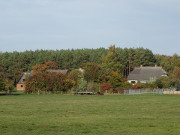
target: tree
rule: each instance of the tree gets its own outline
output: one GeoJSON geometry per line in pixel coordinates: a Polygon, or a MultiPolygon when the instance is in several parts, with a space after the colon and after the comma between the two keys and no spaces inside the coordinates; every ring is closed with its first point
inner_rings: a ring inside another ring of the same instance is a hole
{"type": "Polygon", "coordinates": [[[70,72],[69,76],[76,82],[76,86],[78,84],[80,79],[83,78],[83,73],[78,69],[74,69],[70,72]]]}
{"type": "Polygon", "coordinates": [[[92,82],[89,82],[87,85],[87,91],[93,92],[91,91],[96,92],[100,91],[100,84],[92,82]]]}
{"type": "Polygon", "coordinates": [[[32,72],[34,75],[37,74],[42,73],[46,73],[48,69],[48,66],[45,64],[36,64],[36,65],[32,67],[32,72]]]}
{"type": "MultiPolygon", "coordinates": [[[[48,92],[51,93],[67,92],[69,90],[74,87],[75,83],[75,81],[71,78],[68,76],[62,73],[50,72],[47,71],[49,70],[47,69],[52,68],[52,62],[49,62],[45,64],[37,64],[34,66],[33,67],[33,76],[29,77],[28,81],[26,83],[26,92],[29,93],[37,93],[39,94],[43,92],[44,93],[48,92]]],[[[55,67],[54,65],[53,67],[55,67]]]]}
{"type": "Polygon", "coordinates": [[[44,63],[47,67],[49,69],[56,69],[57,68],[57,64],[55,62],[49,61],[44,63]]]}
{"type": "Polygon", "coordinates": [[[163,88],[163,84],[161,80],[162,79],[157,79],[155,82],[156,86],[161,89],[163,88]]]}
{"type": "Polygon", "coordinates": [[[172,74],[172,77],[175,79],[176,87],[180,86],[180,67],[175,67],[172,74]]]}
{"type": "Polygon", "coordinates": [[[111,77],[109,81],[110,85],[111,83],[112,88],[116,88],[121,86],[123,82],[123,79],[121,75],[116,71],[112,71],[111,73],[111,77]]]}
{"type": "Polygon", "coordinates": [[[169,77],[161,77],[160,80],[162,81],[163,87],[164,88],[170,88],[175,87],[175,83],[174,79],[173,79],[169,77]]]}
{"type": "Polygon", "coordinates": [[[4,91],[5,90],[5,86],[6,86],[4,81],[1,79],[0,80],[0,91],[4,91]]]}
{"type": "Polygon", "coordinates": [[[92,81],[97,82],[98,78],[101,68],[102,67],[95,63],[86,63],[84,66],[84,71],[85,69],[84,74],[84,76],[85,80],[90,81],[92,81]]]}
{"type": "Polygon", "coordinates": [[[79,83],[76,89],[76,91],[86,91],[87,89],[87,83],[88,85],[87,81],[82,78],[79,83]]]}
{"type": "Polygon", "coordinates": [[[2,61],[0,56],[0,80],[1,79],[5,78],[4,77],[3,69],[2,62],[1,61],[2,61]]]}
{"type": "Polygon", "coordinates": [[[29,78],[27,82],[26,80],[26,92],[29,93],[39,93],[37,94],[44,93],[53,93],[66,92],[72,88],[74,86],[75,82],[66,75],[61,73],[52,73],[49,72],[45,73],[39,73],[34,75],[30,77],[29,78]]]}
{"type": "Polygon", "coordinates": [[[180,80],[180,67],[175,67],[173,71],[172,76],[174,79],[180,80]]]}
{"type": "Polygon", "coordinates": [[[101,86],[101,87],[103,91],[107,91],[111,89],[109,88],[113,87],[111,85],[107,83],[103,83],[101,86]]]}
{"type": "Polygon", "coordinates": [[[121,74],[123,74],[124,68],[125,67],[121,64],[120,59],[118,55],[115,50],[115,45],[111,46],[110,45],[108,52],[108,54],[107,55],[102,57],[102,62],[103,66],[111,71],[114,70],[112,71],[116,71],[120,73],[121,74]]]}

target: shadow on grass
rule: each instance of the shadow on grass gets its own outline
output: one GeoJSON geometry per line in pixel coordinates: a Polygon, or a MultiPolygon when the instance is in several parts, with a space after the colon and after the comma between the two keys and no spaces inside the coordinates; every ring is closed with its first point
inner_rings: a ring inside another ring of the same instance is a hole
{"type": "Polygon", "coordinates": [[[14,96],[23,95],[21,93],[0,93],[0,96],[14,96]]]}

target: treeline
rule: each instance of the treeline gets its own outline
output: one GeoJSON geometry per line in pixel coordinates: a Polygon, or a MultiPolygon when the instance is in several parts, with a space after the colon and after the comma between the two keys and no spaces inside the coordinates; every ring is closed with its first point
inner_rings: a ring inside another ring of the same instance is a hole
{"type": "Polygon", "coordinates": [[[134,67],[139,67],[140,65],[147,66],[152,66],[156,65],[161,66],[167,71],[172,78],[178,78],[177,74],[179,70],[180,66],[180,57],[177,55],[172,56],[158,55],[154,55],[151,50],[142,48],[115,48],[115,46],[112,46],[108,49],[103,48],[93,49],[82,49],[60,50],[38,50],[34,51],[16,52],[10,52],[0,53],[0,78],[6,85],[6,89],[12,89],[20,78],[23,72],[31,71],[33,66],[37,64],[42,64],[48,61],[54,61],[57,65],[57,69],[69,69],[70,71],[74,69],[83,68],[88,63],[95,63],[110,71],[116,71],[120,74],[122,78],[126,78],[130,71],[134,70],[134,67]],[[176,72],[176,77],[175,75],[176,72]]]}

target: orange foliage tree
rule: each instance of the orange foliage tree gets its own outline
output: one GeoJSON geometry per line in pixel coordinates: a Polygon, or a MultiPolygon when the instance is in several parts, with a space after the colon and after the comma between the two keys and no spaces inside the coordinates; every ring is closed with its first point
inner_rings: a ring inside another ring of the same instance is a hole
{"type": "Polygon", "coordinates": [[[57,64],[55,62],[49,61],[44,63],[47,67],[49,69],[56,69],[57,68],[57,64]]]}
{"type": "Polygon", "coordinates": [[[66,92],[72,88],[75,84],[75,81],[70,78],[66,75],[61,73],[54,73],[46,72],[45,74],[43,73],[39,73],[34,75],[30,77],[26,83],[26,93],[39,93],[37,94],[44,93],[53,93],[66,92]]]}
{"type": "Polygon", "coordinates": [[[56,67],[56,64],[53,62],[47,62],[44,64],[38,64],[32,67],[33,71],[32,69],[33,76],[29,77],[28,81],[26,83],[26,88],[25,92],[28,93],[39,93],[37,94],[44,93],[53,93],[66,92],[72,88],[75,84],[75,81],[69,77],[69,76],[62,73],[50,72],[48,70],[56,67]]]}

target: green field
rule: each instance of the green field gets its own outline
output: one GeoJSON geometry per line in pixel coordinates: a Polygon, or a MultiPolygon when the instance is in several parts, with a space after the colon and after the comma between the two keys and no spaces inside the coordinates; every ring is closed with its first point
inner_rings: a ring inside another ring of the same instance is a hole
{"type": "Polygon", "coordinates": [[[176,95],[146,95],[124,96],[85,96],[63,95],[25,95],[0,95],[0,135],[79,135],[83,134],[92,135],[158,135],[180,135],[180,96],[176,95]]]}

